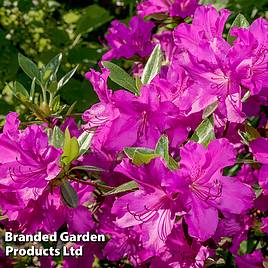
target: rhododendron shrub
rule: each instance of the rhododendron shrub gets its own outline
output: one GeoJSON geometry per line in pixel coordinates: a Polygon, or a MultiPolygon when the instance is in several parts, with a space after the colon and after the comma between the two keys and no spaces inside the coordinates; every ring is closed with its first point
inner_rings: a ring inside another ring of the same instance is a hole
{"type": "MultiPolygon", "coordinates": [[[[92,267],[93,263],[107,267],[124,267],[128,265],[135,267],[267,267],[268,155],[267,113],[268,95],[268,22],[260,17],[250,25],[243,15],[239,14],[228,31],[225,25],[231,12],[225,9],[217,10],[212,5],[202,5],[195,1],[163,1],[143,0],[137,7],[137,14],[127,24],[114,20],[105,37],[107,51],[99,65],[99,70],[90,69],[85,75],[99,98],[99,102],[91,106],[78,118],[72,111],[73,107],[60,106],[59,89],[66,84],[75,72],[76,68],[58,80],[56,75],[62,58],[61,53],[40,69],[31,61],[19,54],[19,63],[24,72],[33,80],[30,93],[20,82],[14,82],[11,89],[16,97],[30,111],[28,116],[10,112],[7,116],[0,138],[0,205],[2,213],[0,224],[5,230],[33,234],[40,230],[46,234],[67,231],[74,234],[94,233],[106,235],[106,243],[74,243],[74,247],[84,246],[83,257],[67,257],[60,261],[64,267],[92,267]],[[133,61],[132,69],[125,70],[109,60],[128,59],[133,61]],[[113,91],[109,86],[110,79],[120,88],[113,91]]],[[[57,259],[41,257],[40,264],[52,268],[57,259]]],[[[9,265],[12,261],[1,254],[1,260],[9,265]]]]}

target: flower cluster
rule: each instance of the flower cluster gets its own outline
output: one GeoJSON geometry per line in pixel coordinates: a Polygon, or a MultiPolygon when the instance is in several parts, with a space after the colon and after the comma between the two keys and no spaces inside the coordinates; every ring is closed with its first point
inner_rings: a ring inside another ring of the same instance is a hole
{"type": "MultiPolygon", "coordinates": [[[[28,233],[34,233],[39,230],[46,233],[67,229],[73,233],[93,232],[106,234],[108,243],[104,244],[84,244],[84,257],[76,258],[65,258],[64,267],[91,267],[95,257],[121,265],[126,259],[135,267],[207,267],[211,264],[225,263],[226,267],[264,267],[267,263],[268,160],[267,115],[268,93],[268,22],[260,17],[249,26],[243,16],[239,15],[240,24],[233,25],[227,34],[225,25],[231,12],[225,9],[217,10],[212,6],[199,5],[196,0],[170,1],[145,0],[137,6],[137,15],[130,20],[129,27],[118,21],[113,21],[106,36],[108,51],[103,57],[99,71],[91,70],[84,75],[90,82],[100,100],[82,114],[83,124],[76,124],[72,118],[61,119],[23,127],[17,113],[9,113],[0,138],[0,205],[3,213],[7,218],[1,222],[6,229],[28,233]],[[118,66],[106,60],[131,58],[138,62],[140,70],[134,73],[134,78],[118,66]],[[109,77],[123,89],[114,91],[107,86],[109,77]],[[143,19],[152,18],[154,22],[143,19]]],[[[40,258],[41,263],[47,266],[54,265],[52,259],[40,258]]]]}

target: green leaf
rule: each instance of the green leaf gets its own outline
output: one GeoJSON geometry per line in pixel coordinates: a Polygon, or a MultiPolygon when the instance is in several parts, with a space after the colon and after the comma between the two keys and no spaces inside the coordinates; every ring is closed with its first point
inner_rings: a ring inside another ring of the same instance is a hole
{"type": "Polygon", "coordinates": [[[88,33],[96,29],[102,25],[108,22],[113,18],[106,9],[94,4],[94,5],[89,6],[85,9],[84,10],[83,14],[79,19],[77,22],[77,26],[76,30],[77,34],[81,34],[88,33]]]}
{"type": "Polygon", "coordinates": [[[75,170],[82,170],[94,172],[103,172],[104,170],[98,167],[92,166],[78,166],[71,168],[70,171],[75,170]]]}
{"type": "Polygon", "coordinates": [[[243,102],[243,103],[247,101],[251,95],[250,90],[247,90],[247,91],[243,97],[242,96],[241,102],[243,102]]]}
{"type": "Polygon", "coordinates": [[[249,23],[245,17],[241,14],[240,15],[239,13],[233,22],[228,33],[227,38],[227,42],[231,45],[232,45],[234,41],[237,38],[231,35],[231,31],[234,27],[243,28],[248,28],[250,24],[249,23]]]}
{"type": "Polygon", "coordinates": [[[75,73],[79,65],[78,65],[75,67],[65,75],[62,77],[58,83],[58,90],[64,86],[64,85],[68,83],[68,82],[72,77],[75,73]]]}
{"type": "Polygon", "coordinates": [[[193,140],[197,142],[206,146],[210,143],[211,140],[215,139],[214,126],[213,118],[211,115],[211,117],[204,119],[201,123],[197,128],[191,138],[191,140],[193,140]]]}
{"type": "Polygon", "coordinates": [[[77,139],[74,137],[71,138],[68,128],[66,128],[65,132],[64,143],[63,152],[61,160],[63,164],[67,165],[69,164],[79,156],[79,145],[77,139]]]}
{"type": "Polygon", "coordinates": [[[77,103],[77,101],[74,101],[76,102],[72,102],[74,103],[69,107],[67,112],[66,113],[66,117],[71,115],[72,112],[74,108],[77,103]]]}
{"type": "Polygon", "coordinates": [[[141,81],[144,84],[149,84],[151,81],[160,71],[162,63],[162,54],[160,45],[159,44],[155,46],[155,47],[145,66],[142,76],[141,81]]]}
{"type": "Polygon", "coordinates": [[[238,135],[241,137],[242,141],[242,143],[248,146],[249,145],[248,138],[245,132],[244,132],[239,129],[238,131],[238,135]]]}
{"type": "Polygon", "coordinates": [[[172,159],[174,158],[170,156],[169,159],[168,166],[170,170],[175,170],[179,168],[179,166],[178,162],[174,159],[172,159]]]}
{"type": "Polygon", "coordinates": [[[78,137],[79,149],[79,155],[82,155],[87,152],[90,147],[92,138],[94,134],[93,132],[89,132],[85,131],[78,137]]]}
{"type": "Polygon", "coordinates": [[[19,65],[26,74],[32,79],[34,79],[35,76],[37,80],[40,84],[40,72],[35,63],[33,62],[28,58],[19,53],[18,55],[18,59],[19,65]]]}
{"type": "Polygon", "coordinates": [[[119,186],[108,192],[103,194],[105,196],[106,196],[122,193],[135,190],[138,189],[138,185],[135,181],[132,181],[125,183],[119,186]]]}
{"type": "Polygon", "coordinates": [[[66,180],[64,180],[62,184],[60,186],[61,195],[64,201],[68,207],[72,208],[76,208],[78,205],[78,197],[77,193],[70,183],[66,180]]]}
{"type": "Polygon", "coordinates": [[[60,101],[60,95],[58,95],[53,99],[52,106],[51,104],[53,112],[55,112],[55,113],[59,110],[61,106],[60,101]]]}
{"type": "Polygon", "coordinates": [[[27,99],[31,98],[30,97],[28,92],[25,88],[20,82],[16,81],[15,84],[14,91],[13,91],[16,96],[18,93],[25,97],[27,99]]]}
{"type": "Polygon", "coordinates": [[[163,157],[163,158],[166,162],[167,166],[168,164],[169,169],[174,170],[178,168],[178,164],[169,154],[169,141],[167,136],[166,135],[162,135],[158,141],[155,149],[155,153],[163,157]]]}
{"type": "Polygon", "coordinates": [[[62,148],[64,144],[64,135],[60,128],[57,126],[56,125],[53,129],[51,141],[51,143],[54,147],[58,148],[62,148]]]}
{"type": "Polygon", "coordinates": [[[258,241],[254,239],[250,238],[252,239],[245,240],[240,243],[239,254],[239,255],[250,254],[254,251],[258,243],[258,241]]]}
{"type": "Polygon", "coordinates": [[[58,83],[56,79],[54,80],[52,80],[49,85],[48,88],[48,92],[52,94],[55,94],[57,92],[58,88],[58,83]]]}
{"type": "Polygon", "coordinates": [[[166,135],[162,135],[159,139],[156,146],[155,153],[156,153],[160,155],[165,159],[168,164],[169,160],[169,141],[167,136],[166,135]]]}
{"type": "Polygon", "coordinates": [[[208,117],[212,114],[213,114],[213,112],[217,109],[218,105],[218,101],[216,101],[206,107],[203,112],[202,117],[202,119],[204,119],[208,117]]]}
{"type": "Polygon", "coordinates": [[[253,127],[247,124],[245,126],[247,140],[250,141],[254,140],[260,137],[261,137],[260,133],[253,127]]]}
{"type": "Polygon", "coordinates": [[[109,69],[110,71],[110,76],[109,76],[111,80],[124,88],[137,95],[139,95],[139,91],[136,87],[136,83],[134,79],[125,71],[122,68],[111,62],[105,61],[102,62],[102,63],[104,67],[109,69]]]}
{"type": "Polygon", "coordinates": [[[62,60],[62,53],[60,53],[55,56],[55,57],[51,59],[47,65],[46,65],[44,70],[42,76],[43,81],[47,81],[51,75],[55,77],[56,77],[56,75],[62,60]]]}
{"type": "Polygon", "coordinates": [[[133,164],[139,166],[143,164],[147,164],[150,163],[151,160],[156,158],[159,157],[159,154],[155,153],[155,151],[151,149],[138,147],[128,147],[124,148],[124,151],[129,158],[132,159],[133,164]]]}
{"type": "Polygon", "coordinates": [[[140,90],[143,85],[143,83],[142,83],[140,78],[139,78],[137,75],[135,79],[136,85],[136,87],[140,93],[140,90]]]}
{"type": "Polygon", "coordinates": [[[29,97],[30,101],[33,101],[34,100],[35,90],[36,83],[36,79],[35,77],[32,81],[31,85],[30,96],[29,97]]]}

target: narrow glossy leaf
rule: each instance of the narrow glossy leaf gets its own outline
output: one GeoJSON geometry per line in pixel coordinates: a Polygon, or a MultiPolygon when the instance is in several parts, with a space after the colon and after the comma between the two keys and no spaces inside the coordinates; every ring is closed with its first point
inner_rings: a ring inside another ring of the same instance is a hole
{"type": "Polygon", "coordinates": [[[238,131],[238,135],[241,137],[242,141],[242,143],[248,146],[249,144],[248,139],[246,133],[242,131],[239,129],[238,131]]]}
{"type": "Polygon", "coordinates": [[[140,93],[140,90],[143,85],[143,83],[142,83],[140,78],[139,78],[137,75],[135,79],[136,85],[136,87],[140,93]]]}
{"type": "Polygon", "coordinates": [[[62,184],[60,186],[61,195],[63,199],[67,206],[69,206],[71,208],[76,208],[78,205],[78,197],[77,193],[70,183],[68,181],[64,180],[62,184]]]}
{"type": "Polygon", "coordinates": [[[202,119],[204,119],[208,117],[216,110],[218,106],[218,102],[216,102],[218,101],[214,102],[206,107],[203,112],[202,117],[202,119]]]}
{"type": "Polygon", "coordinates": [[[55,77],[61,63],[62,59],[62,53],[60,53],[53,58],[52,58],[46,66],[42,75],[42,77],[43,81],[47,81],[50,76],[53,75],[55,77]]]}
{"type": "Polygon", "coordinates": [[[178,162],[174,159],[172,159],[174,158],[170,156],[169,159],[168,166],[170,170],[175,170],[179,168],[179,166],[178,162]]]}
{"type": "Polygon", "coordinates": [[[234,27],[243,28],[248,28],[250,24],[249,23],[245,17],[241,14],[238,14],[234,21],[233,22],[228,33],[227,38],[227,42],[232,45],[234,41],[237,38],[231,35],[231,31],[234,27]]]}
{"type": "Polygon", "coordinates": [[[48,92],[49,92],[54,95],[57,91],[58,89],[58,83],[56,79],[52,81],[51,81],[48,87],[48,92]]]}
{"type": "Polygon", "coordinates": [[[85,131],[79,136],[78,140],[79,146],[79,155],[82,155],[88,151],[90,147],[92,138],[94,134],[93,132],[89,132],[85,131]]]}
{"type": "Polygon", "coordinates": [[[35,90],[36,83],[36,79],[35,77],[32,81],[31,85],[30,96],[30,101],[33,101],[34,100],[35,90]]]}
{"type": "Polygon", "coordinates": [[[39,106],[27,100],[27,98],[23,95],[18,92],[16,95],[16,97],[23,105],[34,113],[37,117],[39,119],[43,121],[47,121],[46,119],[46,115],[39,107],[39,106]]]}
{"type": "Polygon", "coordinates": [[[215,139],[214,126],[213,117],[212,116],[208,118],[207,118],[201,122],[201,123],[197,128],[191,138],[191,140],[195,140],[197,142],[206,146],[210,143],[211,140],[215,139]]]}
{"type": "Polygon", "coordinates": [[[129,158],[133,160],[132,161],[134,164],[139,166],[143,164],[148,164],[149,162],[155,158],[160,156],[159,154],[155,153],[155,151],[151,149],[146,148],[134,147],[126,147],[124,150],[124,151],[129,158]]]}
{"type": "Polygon", "coordinates": [[[64,134],[58,126],[55,126],[53,129],[51,142],[54,147],[58,148],[62,148],[64,144],[64,134]]]}
{"type": "Polygon", "coordinates": [[[66,116],[70,116],[74,108],[77,103],[77,101],[75,101],[68,109],[67,113],[66,111],[66,116]]]}
{"type": "Polygon", "coordinates": [[[20,82],[16,81],[15,84],[15,88],[14,86],[15,92],[14,91],[15,95],[19,93],[26,97],[28,100],[29,98],[29,94],[27,90],[25,88],[20,82]]]}
{"type": "Polygon", "coordinates": [[[110,70],[110,76],[109,74],[110,79],[119,85],[137,95],[139,95],[139,91],[136,87],[136,83],[134,79],[124,70],[120,67],[113,63],[112,62],[104,61],[102,63],[104,67],[110,70]]]}
{"type": "Polygon", "coordinates": [[[138,189],[138,185],[135,181],[132,181],[125,183],[108,192],[103,195],[106,196],[122,193],[135,190],[136,189],[138,189]]]}
{"type": "Polygon", "coordinates": [[[57,95],[53,100],[52,104],[52,108],[53,112],[57,112],[59,110],[61,105],[60,104],[60,95],[57,95]]]}
{"type": "Polygon", "coordinates": [[[167,136],[166,135],[162,135],[158,141],[156,146],[155,153],[156,153],[160,155],[165,159],[168,164],[169,160],[169,141],[167,136]]]}
{"type": "Polygon", "coordinates": [[[65,75],[62,77],[58,83],[58,89],[59,89],[65,85],[72,77],[75,73],[79,65],[78,65],[75,67],[65,75]]]}
{"type": "Polygon", "coordinates": [[[72,168],[71,168],[70,172],[72,170],[83,170],[93,172],[101,172],[106,171],[98,167],[92,166],[77,166],[72,168]]]}
{"type": "Polygon", "coordinates": [[[151,55],[148,60],[147,64],[145,66],[142,76],[141,81],[143,84],[147,84],[150,83],[153,78],[160,72],[162,61],[162,54],[160,44],[156,45],[151,55]]]}
{"type": "Polygon", "coordinates": [[[178,168],[178,164],[169,154],[169,141],[167,136],[166,135],[162,135],[158,141],[155,149],[155,153],[158,154],[163,157],[163,158],[166,162],[167,166],[168,164],[169,169],[174,170],[178,168]]]}
{"type": "Polygon", "coordinates": [[[65,134],[64,144],[62,158],[62,163],[64,163],[66,165],[70,164],[70,163],[78,157],[79,153],[79,145],[77,139],[74,137],[71,138],[69,130],[66,127],[65,134]]]}
{"type": "Polygon", "coordinates": [[[25,73],[32,79],[35,77],[40,83],[40,72],[35,63],[33,62],[28,58],[19,53],[18,56],[18,61],[20,66],[25,73]]]}
{"type": "Polygon", "coordinates": [[[247,124],[245,125],[246,135],[246,136],[249,142],[250,141],[254,140],[256,139],[260,137],[261,137],[260,133],[253,127],[247,124]]]}
{"type": "Polygon", "coordinates": [[[242,96],[241,102],[246,102],[251,95],[250,90],[248,90],[243,97],[242,96]]]}

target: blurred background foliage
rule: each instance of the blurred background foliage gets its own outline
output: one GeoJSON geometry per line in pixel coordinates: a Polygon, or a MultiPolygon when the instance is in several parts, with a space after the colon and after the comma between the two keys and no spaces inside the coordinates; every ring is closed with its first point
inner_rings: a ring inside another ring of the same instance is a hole
{"type": "MultiPolygon", "coordinates": [[[[27,89],[31,87],[31,81],[19,67],[17,54],[20,53],[30,58],[40,66],[47,63],[52,57],[61,52],[63,53],[63,62],[59,71],[59,76],[63,75],[79,64],[78,70],[70,82],[60,89],[62,103],[70,105],[77,100],[79,100],[75,108],[75,112],[82,112],[92,104],[97,101],[95,93],[90,88],[89,82],[84,79],[85,72],[91,68],[97,68],[102,55],[106,50],[104,44],[104,35],[111,21],[115,18],[121,20],[126,21],[135,14],[136,0],[130,0],[16,0],[0,0],[0,113],[2,120],[9,111],[23,111],[17,100],[13,97],[7,84],[12,81],[16,80],[23,84],[27,89]]],[[[243,13],[250,22],[261,15],[267,18],[268,0],[201,0],[203,4],[212,3],[218,8],[225,7],[233,11],[232,19],[239,13],[243,13]]]]}
{"type": "Polygon", "coordinates": [[[81,112],[87,108],[97,100],[92,90],[90,90],[90,84],[84,78],[84,73],[91,68],[96,68],[97,64],[105,50],[103,46],[103,37],[108,27],[111,20],[115,18],[122,20],[127,19],[134,11],[135,5],[135,1],[128,1],[102,0],[98,1],[82,0],[20,0],[16,1],[12,0],[0,0],[0,112],[2,116],[11,110],[18,110],[20,107],[8,88],[7,83],[16,80],[23,84],[29,90],[31,81],[18,66],[18,53],[21,53],[34,61],[40,66],[47,63],[52,57],[61,52],[63,53],[63,63],[59,71],[59,76],[63,75],[79,64],[79,68],[75,75],[69,83],[61,89],[61,101],[70,105],[75,101],[80,99],[76,106],[76,111],[81,112]]]}

